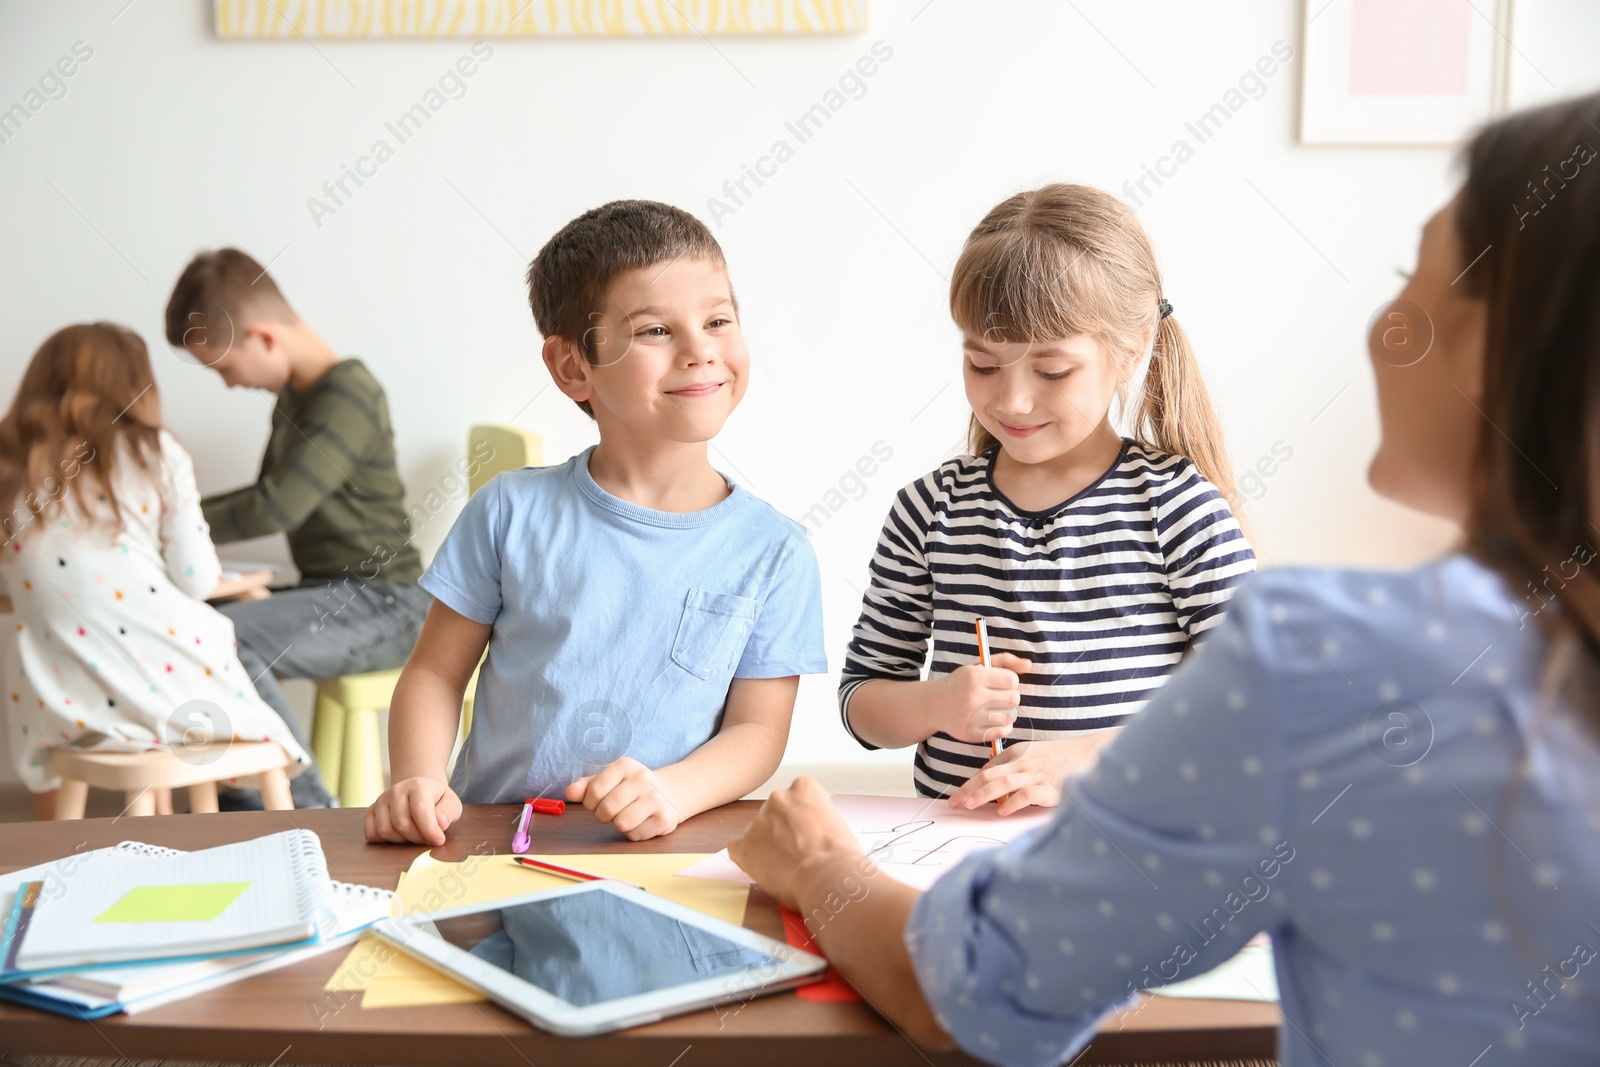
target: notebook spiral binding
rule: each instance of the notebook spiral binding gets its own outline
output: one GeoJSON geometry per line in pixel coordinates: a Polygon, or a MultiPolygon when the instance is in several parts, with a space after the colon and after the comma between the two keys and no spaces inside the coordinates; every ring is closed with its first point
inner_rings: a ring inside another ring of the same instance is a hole
{"type": "MultiPolygon", "coordinates": [[[[392,898],[393,891],[365,885],[338,881],[330,878],[329,883],[334,894],[342,899],[383,899],[392,898]]],[[[113,847],[116,852],[141,857],[161,858],[187,854],[181,850],[141,842],[123,841],[113,847]]]]}
{"type": "Polygon", "coordinates": [[[319,839],[312,831],[299,828],[288,832],[292,835],[290,843],[291,863],[306,875],[295,880],[297,901],[301,915],[314,915],[324,937],[331,936],[337,927],[337,916],[329,909],[317,907],[315,901],[306,894],[316,886],[328,886],[331,880],[319,839]]]}
{"type": "Polygon", "coordinates": [[[385,900],[393,897],[393,891],[378,888],[361,884],[346,883],[335,880],[331,882],[335,893],[343,898],[385,900]]]}
{"type": "Polygon", "coordinates": [[[114,846],[114,850],[119,853],[130,854],[141,857],[171,857],[185,854],[183,850],[172,849],[167,847],[132,841],[124,841],[114,846]]]}

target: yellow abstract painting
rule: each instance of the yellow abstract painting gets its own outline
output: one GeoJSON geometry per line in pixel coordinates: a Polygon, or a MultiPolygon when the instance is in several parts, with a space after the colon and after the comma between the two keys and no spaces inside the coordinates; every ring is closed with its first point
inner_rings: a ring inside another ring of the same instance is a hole
{"type": "Polygon", "coordinates": [[[834,34],[856,33],[866,28],[868,0],[213,0],[216,32],[221,39],[268,39],[501,38],[508,37],[834,34]]]}

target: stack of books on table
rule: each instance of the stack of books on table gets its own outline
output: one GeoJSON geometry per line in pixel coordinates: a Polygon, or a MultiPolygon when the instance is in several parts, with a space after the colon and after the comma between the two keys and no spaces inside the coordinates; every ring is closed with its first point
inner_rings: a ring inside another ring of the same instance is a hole
{"type": "Polygon", "coordinates": [[[135,1013],[302,960],[352,941],[371,924],[390,915],[391,892],[330,880],[319,840],[313,831],[298,829],[192,853],[128,842],[0,876],[0,997],[78,1018],[96,1018],[116,1012],[135,1013]]]}

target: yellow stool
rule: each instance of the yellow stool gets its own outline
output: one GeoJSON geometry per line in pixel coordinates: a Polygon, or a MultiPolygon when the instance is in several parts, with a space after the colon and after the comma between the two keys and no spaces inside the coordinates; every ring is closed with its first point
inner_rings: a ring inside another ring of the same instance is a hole
{"type": "Polygon", "coordinates": [[[538,435],[518,426],[497,424],[480,424],[470,427],[469,434],[468,460],[476,469],[469,469],[469,496],[498,474],[543,464],[542,443],[538,435]]]}
{"type": "Polygon", "coordinates": [[[293,810],[286,770],[290,759],[280,746],[271,742],[217,742],[208,744],[154,749],[142,752],[115,752],[69,749],[52,749],[50,757],[51,772],[62,779],[57,797],[55,819],[83,819],[90,786],[124,793],[127,805],[124,815],[141,816],[154,814],[153,789],[188,788],[191,813],[218,812],[217,781],[250,776],[256,777],[266,810],[293,810]]]}
{"type": "MultiPolygon", "coordinates": [[[[397,669],[318,680],[311,741],[313,753],[328,791],[338,796],[341,807],[366,807],[385,789],[382,767],[381,739],[377,713],[388,708],[401,671],[397,669]]],[[[470,729],[477,674],[475,669],[464,698],[460,734],[463,739],[470,729]]]]}
{"type": "Polygon", "coordinates": [[[312,750],[327,789],[338,797],[342,807],[366,807],[384,790],[378,713],[389,706],[401,670],[392,669],[318,680],[312,731],[312,750]]]}
{"type": "MultiPolygon", "coordinates": [[[[312,737],[313,754],[328,790],[338,796],[342,807],[367,807],[384,789],[378,712],[389,707],[401,671],[395,669],[317,680],[312,737]]],[[[543,464],[542,444],[538,435],[515,425],[479,424],[470,428],[467,458],[472,467],[469,473],[469,494],[475,492],[497,474],[543,464]]],[[[464,739],[470,727],[477,674],[476,669],[469,683],[463,706],[461,735],[464,739]]]]}

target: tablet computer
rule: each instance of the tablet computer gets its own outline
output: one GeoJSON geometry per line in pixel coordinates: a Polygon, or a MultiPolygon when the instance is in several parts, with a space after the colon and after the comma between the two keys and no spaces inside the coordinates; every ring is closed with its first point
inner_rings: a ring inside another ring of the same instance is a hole
{"type": "Polygon", "coordinates": [[[822,958],[619,882],[603,880],[436,912],[380,921],[372,930],[399,950],[446,971],[537,1026],[564,1036],[586,1036],[644,1024],[671,1015],[786,989],[820,978],[828,965],[822,958]]]}

